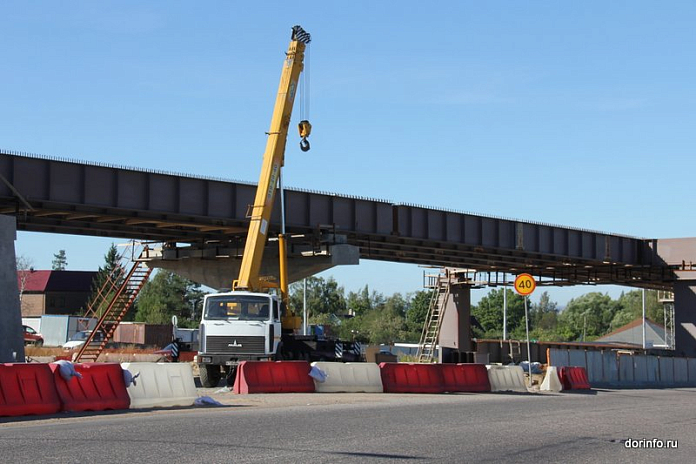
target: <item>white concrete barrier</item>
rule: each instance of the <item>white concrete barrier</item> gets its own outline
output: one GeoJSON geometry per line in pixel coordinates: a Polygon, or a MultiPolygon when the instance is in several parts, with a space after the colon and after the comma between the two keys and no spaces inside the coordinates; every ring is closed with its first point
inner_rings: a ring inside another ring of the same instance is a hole
{"type": "Polygon", "coordinates": [[[517,392],[528,392],[525,382],[524,372],[521,366],[509,366],[487,365],[489,381],[490,383],[492,392],[510,391],[517,392]]]}
{"type": "Polygon", "coordinates": [[[383,393],[383,388],[379,366],[374,363],[348,363],[326,362],[315,362],[311,365],[320,369],[327,374],[326,380],[323,382],[314,381],[317,392],[321,393],[344,392],[356,392],[379,393],[383,393]]]}
{"type": "Polygon", "coordinates": [[[121,367],[129,371],[134,376],[140,373],[136,380],[136,385],[130,385],[127,390],[131,400],[130,409],[139,408],[185,406],[191,406],[198,396],[190,363],[154,363],[138,362],[136,363],[122,363],[121,367]]]}
{"type": "Polygon", "coordinates": [[[548,366],[545,377],[540,387],[540,391],[545,391],[560,392],[562,389],[562,385],[559,378],[557,368],[556,366],[548,366]]]}

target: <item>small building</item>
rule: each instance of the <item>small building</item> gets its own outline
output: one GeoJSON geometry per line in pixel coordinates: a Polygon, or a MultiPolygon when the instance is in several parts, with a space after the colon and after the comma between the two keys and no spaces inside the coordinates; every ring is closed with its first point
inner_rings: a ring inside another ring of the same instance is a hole
{"type": "Polygon", "coordinates": [[[88,305],[89,299],[92,293],[92,282],[98,272],[92,271],[74,271],[34,270],[18,270],[18,286],[20,295],[21,311],[23,317],[50,315],[83,315],[88,305]]]}
{"type": "MultiPolygon", "coordinates": [[[[643,335],[642,318],[638,318],[633,321],[595,340],[595,342],[634,345],[641,348],[643,344],[643,335]]],[[[646,348],[659,347],[666,347],[665,336],[665,327],[646,318],[645,336],[646,344],[646,348]]]]}

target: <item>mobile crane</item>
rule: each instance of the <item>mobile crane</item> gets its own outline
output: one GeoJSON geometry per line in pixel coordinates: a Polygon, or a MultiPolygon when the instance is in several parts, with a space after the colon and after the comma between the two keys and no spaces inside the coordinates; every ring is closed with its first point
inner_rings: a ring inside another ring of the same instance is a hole
{"type": "MultiPolygon", "coordinates": [[[[263,253],[268,237],[269,225],[277,187],[284,162],[284,155],[291,115],[300,75],[304,67],[304,52],[312,37],[299,26],[294,26],[282,72],[254,203],[249,210],[250,223],[238,278],[232,282],[232,292],[205,295],[199,332],[200,348],[196,357],[202,385],[209,388],[217,385],[224,371],[228,384],[233,383],[236,367],[243,360],[303,359],[336,359],[336,343],[311,336],[294,335],[300,324],[300,318],[287,311],[288,287],[285,238],[284,231],[278,236],[280,267],[280,294],[268,292],[274,286],[260,276],[263,253]]],[[[309,150],[310,123],[304,120],[299,123],[300,147],[303,151],[309,150]]],[[[354,353],[348,349],[344,353],[354,353]]]]}

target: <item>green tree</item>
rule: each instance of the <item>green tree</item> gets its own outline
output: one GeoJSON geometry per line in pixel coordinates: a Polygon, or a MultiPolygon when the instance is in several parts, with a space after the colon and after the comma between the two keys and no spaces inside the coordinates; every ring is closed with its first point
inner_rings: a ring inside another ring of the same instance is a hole
{"type": "MultiPolygon", "coordinates": [[[[338,283],[331,277],[327,280],[320,277],[307,277],[307,309],[309,322],[312,323],[320,314],[333,314],[338,316],[346,313],[346,302],[343,287],[338,286],[338,283]]],[[[289,303],[298,315],[302,313],[304,296],[304,283],[301,281],[291,285],[289,293],[289,303]]]]}
{"type": "Polygon", "coordinates": [[[609,332],[613,318],[620,308],[620,304],[608,295],[597,292],[592,292],[570,300],[566,308],[559,316],[559,330],[564,338],[569,341],[590,341],[609,332]]]}
{"type": "Polygon", "coordinates": [[[374,291],[371,294],[367,284],[363,289],[358,292],[349,292],[347,298],[346,297],[347,307],[356,315],[364,314],[384,303],[385,299],[382,294],[374,291]]]}
{"type": "Polygon", "coordinates": [[[543,341],[561,341],[562,337],[558,332],[558,306],[556,302],[551,301],[548,291],[544,291],[541,296],[538,303],[534,303],[530,305],[530,338],[543,341]]]}
{"type": "MultiPolygon", "coordinates": [[[[397,293],[378,306],[357,317],[355,328],[362,336],[363,339],[373,344],[389,344],[402,341],[408,341],[409,333],[405,317],[407,309],[406,301],[401,295],[397,293]]],[[[347,335],[344,331],[340,335],[347,335]]]]}
{"type": "Polygon", "coordinates": [[[138,296],[137,312],[135,314],[135,321],[157,324],[165,324],[170,322],[173,315],[178,316],[182,326],[195,326],[197,322],[193,314],[197,312],[196,307],[201,301],[203,294],[199,284],[169,271],[160,269],[148,282],[143,288],[138,296]]]}
{"type": "Polygon", "coordinates": [[[411,331],[421,332],[426,320],[432,297],[434,293],[431,289],[426,291],[417,291],[410,301],[409,308],[406,313],[406,321],[409,325],[411,331]]]}
{"type": "Polygon", "coordinates": [[[59,253],[54,254],[54,258],[52,262],[52,270],[58,271],[62,271],[66,270],[68,264],[65,250],[59,250],[59,253]]]}
{"type": "MultiPolygon", "coordinates": [[[[634,290],[627,293],[622,293],[618,301],[620,309],[614,316],[610,325],[610,329],[614,330],[627,324],[638,318],[642,318],[642,290],[634,290]]],[[[646,290],[646,317],[655,322],[662,324],[664,320],[664,305],[657,300],[657,291],[651,290],[646,290]]]]}
{"type": "Polygon", "coordinates": [[[483,329],[474,328],[474,334],[479,337],[484,338],[501,338],[503,333],[503,305],[504,307],[503,291],[507,291],[507,301],[508,305],[507,314],[508,332],[517,337],[521,329],[523,335],[525,331],[524,318],[524,299],[509,289],[493,289],[479,301],[479,304],[471,306],[471,314],[476,318],[483,329]]]}
{"type": "MultiPolygon", "coordinates": [[[[112,243],[104,257],[104,265],[99,267],[96,276],[92,279],[91,291],[88,306],[95,310],[96,315],[99,316],[107,309],[108,303],[112,298],[115,291],[111,288],[117,288],[122,284],[123,278],[114,274],[115,269],[119,266],[120,257],[116,246],[112,243]],[[110,285],[105,285],[108,280],[110,285]],[[94,308],[95,304],[99,307],[94,308]]],[[[132,320],[133,316],[132,312],[126,316],[126,320],[132,320]]]]}

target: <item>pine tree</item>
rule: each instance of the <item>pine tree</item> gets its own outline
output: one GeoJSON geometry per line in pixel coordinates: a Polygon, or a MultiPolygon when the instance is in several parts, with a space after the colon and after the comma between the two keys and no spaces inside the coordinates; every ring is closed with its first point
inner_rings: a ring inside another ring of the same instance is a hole
{"type": "Polygon", "coordinates": [[[195,306],[198,306],[204,295],[197,283],[166,270],[160,269],[153,278],[149,280],[140,293],[137,300],[137,311],[135,315],[135,321],[157,324],[167,324],[173,315],[178,316],[183,326],[190,325],[196,326],[198,321],[194,319],[195,306]]]}
{"type": "Polygon", "coordinates": [[[92,281],[91,294],[89,301],[90,308],[95,304],[100,303],[100,308],[93,308],[99,317],[106,308],[106,304],[111,298],[98,302],[99,296],[101,291],[103,298],[111,293],[110,288],[113,287],[117,288],[122,283],[122,279],[114,275],[114,271],[118,268],[120,259],[116,246],[112,243],[104,258],[105,263],[103,267],[99,267],[97,274],[92,281]],[[115,285],[109,285],[105,287],[105,285],[110,278],[115,285]]]}
{"type": "Polygon", "coordinates": [[[52,270],[58,271],[62,271],[66,270],[67,264],[68,266],[65,250],[59,250],[58,254],[54,254],[54,258],[52,262],[52,270]]]}

